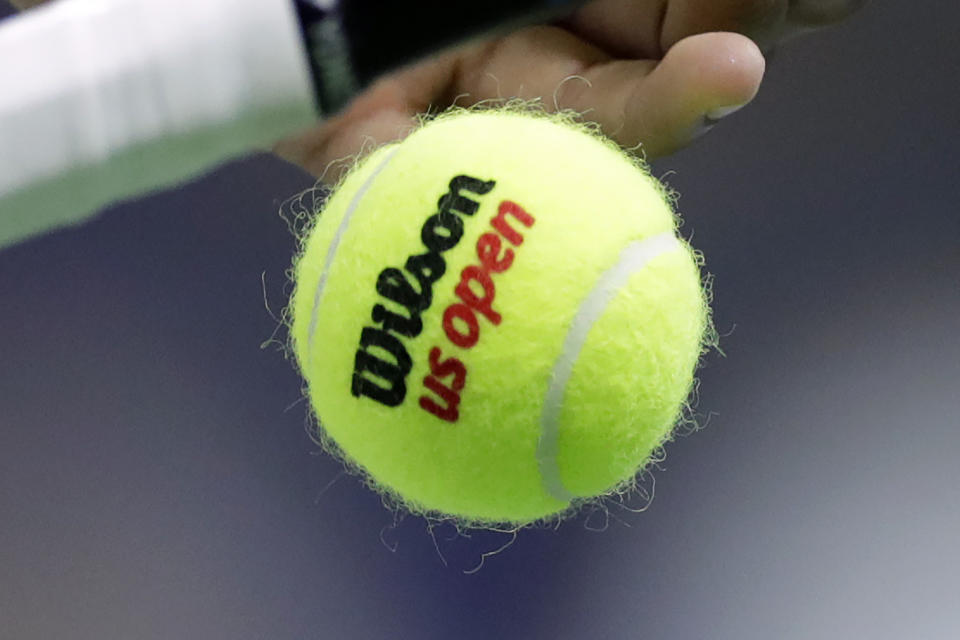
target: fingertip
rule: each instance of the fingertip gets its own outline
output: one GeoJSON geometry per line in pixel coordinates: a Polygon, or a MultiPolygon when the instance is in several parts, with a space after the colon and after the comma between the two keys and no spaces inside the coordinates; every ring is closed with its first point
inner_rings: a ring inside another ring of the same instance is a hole
{"type": "Polygon", "coordinates": [[[680,83],[685,85],[703,113],[726,110],[731,113],[730,107],[741,107],[751,101],[757,94],[765,72],[766,61],[759,47],[751,39],[736,33],[717,32],[690,36],[676,43],[667,53],[662,63],[666,67],[672,67],[680,83]]]}
{"type": "Polygon", "coordinates": [[[658,97],[661,122],[656,132],[647,139],[647,151],[654,157],[669,154],[686,146],[710,131],[723,119],[745,107],[757,95],[765,70],[765,56],[752,40],[739,34],[726,32],[716,32],[690,36],[679,41],[668,51],[651,79],[655,85],[654,92],[658,97]]]}

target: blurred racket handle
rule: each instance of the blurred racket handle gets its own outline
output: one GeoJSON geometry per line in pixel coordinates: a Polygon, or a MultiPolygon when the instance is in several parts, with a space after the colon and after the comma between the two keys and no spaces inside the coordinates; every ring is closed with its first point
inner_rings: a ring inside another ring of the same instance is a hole
{"type": "Polygon", "coordinates": [[[320,110],[328,114],[337,112],[355,95],[383,73],[475,38],[505,33],[523,25],[549,21],[570,13],[585,0],[474,0],[470,2],[457,2],[449,0],[295,0],[307,44],[311,67],[317,83],[320,110]]]}
{"type": "Polygon", "coordinates": [[[0,24],[0,248],[64,225],[80,223],[106,204],[180,183],[230,159],[290,136],[340,109],[379,74],[437,50],[496,29],[561,15],[581,3],[562,0],[506,0],[466,3],[381,0],[83,0],[59,0],[0,24]]]}

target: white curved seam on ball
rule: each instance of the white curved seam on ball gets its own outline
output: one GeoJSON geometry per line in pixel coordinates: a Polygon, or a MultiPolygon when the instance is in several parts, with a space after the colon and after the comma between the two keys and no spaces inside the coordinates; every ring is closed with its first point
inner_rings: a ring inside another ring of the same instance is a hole
{"type": "Polygon", "coordinates": [[[566,387],[572,375],[572,371],[592,327],[603,315],[607,307],[633,274],[641,270],[653,259],[664,253],[681,248],[682,244],[672,231],[663,233],[630,243],[623,248],[617,262],[601,275],[590,292],[579,306],[567,331],[562,350],[554,365],[545,397],[541,417],[541,432],[537,447],[537,460],[543,486],[548,495],[567,503],[575,497],[565,486],[559,469],[558,456],[559,423],[566,387]]]}
{"type": "Polygon", "coordinates": [[[308,353],[312,355],[312,345],[317,326],[321,299],[325,290],[326,284],[337,250],[353,216],[364,196],[379,174],[389,163],[399,150],[399,147],[389,153],[365,181],[354,195],[344,215],[330,244],[315,292],[308,333],[308,353]]]}

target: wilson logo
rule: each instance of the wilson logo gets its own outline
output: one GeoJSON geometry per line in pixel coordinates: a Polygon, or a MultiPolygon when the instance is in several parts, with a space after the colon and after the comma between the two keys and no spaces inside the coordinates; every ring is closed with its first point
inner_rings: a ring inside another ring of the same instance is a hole
{"type": "MultiPolygon", "coordinates": [[[[380,302],[373,307],[371,317],[375,326],[364,326],[356,354],[351,392],[355,397],[363,396],[390,407],[401,405],[407,396],[407,378],[414,363],[403,340],[417,337],[423,330],[422,314],[433,304],[433,286],[447,271],[443,254],[460,243],[464,232],[464,218],[474,216],[480,204],[476,199],[489,193],[497,183],[459,174],[449,182],[449,191],[438,200],[438,211],[425,220],[421,230],[421,240],[427,251],[409,256],[402,269],[390,266],[381,271],[376,281],[376,291],[392,308],[380,302]]],[[[524,237],[520,229],[534,225],[534,218],[517,203],[506,200],[499,204],[489,230],[478,238],[476,245],[476,263],[465,267],[454,290],[455,301],[443,311],[442,322],[444,333],[451,344],[462,349],[473,348],[481,338],[481,318],[495,326],[501,324],[502,316],[493,306],[496,293],[494,275],[507,271],[516,259],[513,248],[521,246],[524,237]]],[[[461,393],[467,382],[467,368],[459,358],[444,356],[441,346],[433,346],[428,355],[429,373],[423,380],[424,393],[419,397],[419,407],[450,423],[458,420],[461,393]]]]}

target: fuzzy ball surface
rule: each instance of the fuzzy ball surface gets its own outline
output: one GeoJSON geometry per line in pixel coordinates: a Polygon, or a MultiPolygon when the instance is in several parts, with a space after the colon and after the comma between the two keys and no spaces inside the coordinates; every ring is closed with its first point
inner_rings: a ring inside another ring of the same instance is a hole
{"type": "Polygon", "coordinates": [[[293,269],[295,285],[289,309],[292,345],[322,437],[332,451],[398,505],[414,513],[455,519],[470,526],[521,525],[560,516],[584,501],[626,489],[662,443],[669,439],[689,397],[709,326],[709,309],[696,253],[677,235],[677,218],[666,190],[635,158],[572,117],[505,109],[449,111],[425,122],[403,141],[383,146],[359,161],[337,186],[304,239],[293,269]]]}

